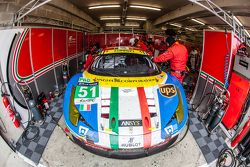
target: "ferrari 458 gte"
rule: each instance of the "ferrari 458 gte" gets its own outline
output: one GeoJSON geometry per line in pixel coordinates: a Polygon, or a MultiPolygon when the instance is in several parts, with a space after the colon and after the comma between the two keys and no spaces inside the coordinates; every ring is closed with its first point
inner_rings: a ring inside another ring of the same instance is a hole
{"type": "Polygon", "coordinates": [[[100,54],[96,56],[93,63],[82,73],[77,74],[70,79],[67,86],[64,98],[64,106],[63,110],[66,124],[75,141],[84,148],[99,155],[116,158],[136,158],[146,156],[164,150],[176,141],[181,131],[186,125],[188,117],[188,113],[187,104],[183,88],[177,79],[169,74],[164,72],[151,60],[149,55],[140,49],[128,47],[118,47],[114,48],[106,48],[100,54]]]}

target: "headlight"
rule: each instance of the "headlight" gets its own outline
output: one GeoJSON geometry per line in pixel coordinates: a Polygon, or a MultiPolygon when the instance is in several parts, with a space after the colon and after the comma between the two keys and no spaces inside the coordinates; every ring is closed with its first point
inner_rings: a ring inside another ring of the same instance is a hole
{"type": "Polygon", "coordinates": [[[181,123],[184,117],[184,110],[182,98],[180,92],[178,88],[177,87],[177,91],[179,100],[179,104],[178,105],[175,113],[177,121],[179,124],[181,123]]]}
{"type": "Polygon", "coordinates": [[[80,114],[76,107],[74,103],[74,99],[75,89],[76,89],[73,85],[71,92],[70,100],[69,111],[69,118],[71,122],[74,126],[77,126],[80,115],[80,114]]]}

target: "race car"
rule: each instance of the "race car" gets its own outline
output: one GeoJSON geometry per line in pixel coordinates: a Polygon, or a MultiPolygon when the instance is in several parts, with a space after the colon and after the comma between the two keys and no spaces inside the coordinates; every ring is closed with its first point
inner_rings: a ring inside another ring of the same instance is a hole
{"type": "Polygon", "coordinates": [[[137,48],[127,47],[113,47],[104,49],[101,53],[96,56],[92,64],[82,73],[77,74],[72,77],[68,83],[65,93],[63,110],[66,125],[72,135],[75,142],[87,150],[106,157],[129,159],[133,158],[137,158],[150,155],[166,149],[176,141],[180,133],[187,124],[188,114],[187,102],[183,88],[178,80],[169,74],[164,72],[154,63],[146,52],[137,48]]]}

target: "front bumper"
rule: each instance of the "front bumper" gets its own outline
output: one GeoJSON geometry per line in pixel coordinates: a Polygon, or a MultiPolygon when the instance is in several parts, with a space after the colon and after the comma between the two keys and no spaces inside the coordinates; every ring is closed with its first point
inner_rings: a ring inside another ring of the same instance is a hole
{"type": "Polygon", "coordinates": [[[152,147],[146,149],[142,148],[130,149],[121,149],[115,150],[103,148],[96,145],[92,143],[87,142],[83,140],[72,135],[75,142],[77,144],[86,150],[92,153],[102,156],[110,158],[123,159],[132,159],[144,157],[154,154],[158,153],[165,150],[170,146],[175,143],[175,142],[178,138],[178,135],[175,136],[159,144],[152,147]]]}

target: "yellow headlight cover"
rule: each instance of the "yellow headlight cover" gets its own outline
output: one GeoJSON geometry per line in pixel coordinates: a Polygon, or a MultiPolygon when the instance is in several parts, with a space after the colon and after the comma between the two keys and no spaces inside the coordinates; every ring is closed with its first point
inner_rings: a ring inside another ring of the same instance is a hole
{"type": "Polygon", "coordinates": [[[175,114],[177,119],[177,122],[180,124],[182,121],[184,117],[184,110],[182,98],[180,92],[180,91],[177,87],[177,90],[179,101],[175,114]]]}
{"type": "Polygon", "coordinates": [[[71,122],[74,126],[77,126],[80,115],[80,114],[75,105],[74,102],[75,87],[73,85],[71,92],[70,100],[69,111],[69,118],[71,122]]]}

